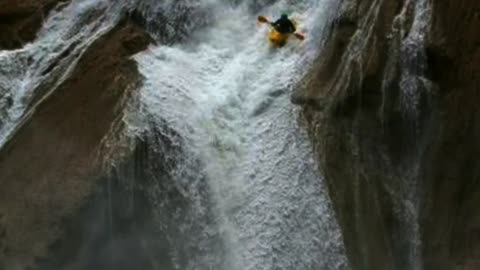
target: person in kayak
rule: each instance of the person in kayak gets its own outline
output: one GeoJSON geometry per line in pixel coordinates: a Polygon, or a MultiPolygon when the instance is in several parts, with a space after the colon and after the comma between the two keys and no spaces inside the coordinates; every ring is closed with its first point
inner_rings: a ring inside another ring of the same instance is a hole
{"type": "Polygon", "coordinates": [[[287,14],[282,14],[280,18],[276,21],[270,24],[274,27],[274,29],[277,31],[282,34],[291,34],[295,33],[296,29],[296,28],[293,22],[289,19],[287,14]]]}

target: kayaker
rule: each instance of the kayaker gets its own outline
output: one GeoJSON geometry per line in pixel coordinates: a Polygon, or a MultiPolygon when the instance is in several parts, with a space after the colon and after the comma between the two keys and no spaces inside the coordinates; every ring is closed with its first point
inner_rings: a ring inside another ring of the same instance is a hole
{"type": "Polygon", "coordinates": [[[280,18],[276,21],[270,24],[274,27],[274,29],[280,33],[285,34],[293,34],[296,30],[296,28],[293,22],[289,19],[287,14],[282,14],[280,18]]]}

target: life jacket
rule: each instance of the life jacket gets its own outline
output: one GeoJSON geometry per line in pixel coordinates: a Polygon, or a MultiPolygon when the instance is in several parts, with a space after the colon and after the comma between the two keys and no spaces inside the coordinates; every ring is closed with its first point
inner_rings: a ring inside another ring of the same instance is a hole
{"type": "Polygon", "coordinates": [[[272,24],[276,31],[283,34],[290,34],[295,32],[296,30],[296,28],[294,24],[290,19],[286,18],[280,18],[272,24]]]}

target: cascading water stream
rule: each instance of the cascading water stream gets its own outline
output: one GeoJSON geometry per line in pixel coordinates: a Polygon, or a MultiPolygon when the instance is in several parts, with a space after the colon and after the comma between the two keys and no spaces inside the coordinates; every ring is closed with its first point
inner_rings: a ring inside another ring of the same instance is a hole
{"type": "MultiPolygon", "coordinates": [[[[182,43],[157,46],[135,56],[144,79],[144,85],[138,94],[140,107],[132,106],[125,120],[131,136],[155,131],[149,129],[152,123],[158,127],[167,126],[181,138],[183,156],[175,157],[177,163],[172,174],[176,185],[192,204],[191,216],[176,225],[184,236],[170,239],[173,247],[171,253],[177,269],[253,270],[282,269],[342,270],[348,268],[339,229],[335,219],[305,131],[299,126],[298,111],[290,102],[289,95],[317,54],[323,40],[323,27],[334,14],[337,4],[335,0],[283,0],[270,5],[263,4],[264,10],[257,10],[238,1],[200,0],[185,2],[187,7],[199,10],[210,18],[173,17],[181,21],[187,19],[192,21],[181,28],[190,35],[181,37],[182,43]],[[309,36],[304,43],[292,39],[283,49],[270,48],[266,38],[267,26],[255,26],[256,15],[262,14],[274,17],[286,10],[300,22],[300,28],[309,36]],[[198,182],[204,182],[208,188],[208,198],[195,187],[198,182]],[[203,205],[206,200],[212,205],[203,205]]],[[[4,144],[35,107],[35,99],[42,99],[65,79],[90,44],[116,25],[122,14],[134,9],[145,16],[148,30],[154,34],[175,30],[174,26],[157,31],[154,16],[174,16],[168,13],[181,1],[126,1],[120,4],[105,0],[73,0],[69,5],[50,16],[35,41],[17,51],[0,51],[0,147],[4,144]]],[[[165,199],[156,195],[152,187],[152,200],[161,205],[165,199]]],[[[172,32],[168,32],[167,42],[176,35],[172,32]]]]}
{"type": "MultiPolygon", "coordinates": [[[[247,7],[227,5],[218,1],[214,11],[215,20],[211,26],[194,34],[190,43],[181,45],[152,47],[136,57],[145,80],[140,96],[141,109],[132,111],[127,120],[133,134],[145,130],[147,121],[155,121],[159,126],[165,123],[182,137],[188,155],[178,167],[179,173],[176,180],[180,186],[187,186],[185,172],[196,176],[197,181],[207,181],[213,206],[212,214],[223,251],[219,252],[218,245],[198,247],[210,255],[188,254],[190,260],[185,269],[231,269],[235,270],[290,269],[346,269],[341,237],[328,202],[326,192],[319,174],[304,131],[298,126],[297,111],[290,103],[288,95],[315,55],[321,42],[321,30],[309,28],[323,24],[328,16],[330,1],[280,1],[261,12],[268,15],[276,15],[287,9],[296,10],[292,15],[300,21],[303,29],[310,35],[309,41],[302,43],[293,40],[283,49],[271,49],[265,39],[267,29],[255,28],[255,15],[247,7]],[[196,162],[183,162],[187,159],[200,160],[201,166],[196,162]]],[[[199,195],[186,187],[184,195],[194,198],[199,195]]],[[[202,245],[202,237],[198,236],[195,244],[202,245]]],[[[186,226],[202,227],[202,224],[187,224],[186,226]]],[[[199,231],[211,232],[211,228],[204,228],[199,231]]],[[[204,211],[199,206],[198,212],[201,216],[204,211]]]]}

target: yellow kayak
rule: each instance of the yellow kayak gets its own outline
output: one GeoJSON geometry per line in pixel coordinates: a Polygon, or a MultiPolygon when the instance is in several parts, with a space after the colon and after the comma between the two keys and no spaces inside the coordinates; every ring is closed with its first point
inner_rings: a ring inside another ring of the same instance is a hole
{"type": "MultiPolygon", "coordinates": [[[[291,35],[292,34],[283,34],[277,31],[274,28],[270,29],[270,30],[268,34],[268,38],[272,45],[280,47],[284,46],[287,42],[291,35]]],[[[293,24],[297,27],[298,25],[297,21],[293,19],[292,20],[293,24]]]]}
{"type": "Polygon", "coordinates": [[[289,38],[290,36],[290,34],[283,34],[275,30],[276,29],[271,29],[269,32],[268,37],[269,41],[274,45],[280,47],[284,46],[289,38]]]}

